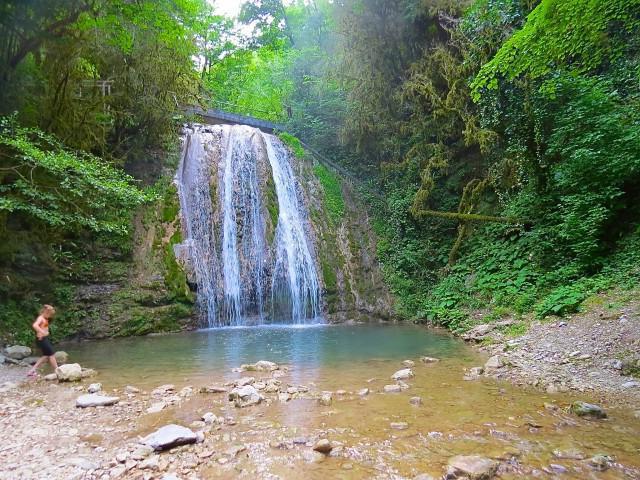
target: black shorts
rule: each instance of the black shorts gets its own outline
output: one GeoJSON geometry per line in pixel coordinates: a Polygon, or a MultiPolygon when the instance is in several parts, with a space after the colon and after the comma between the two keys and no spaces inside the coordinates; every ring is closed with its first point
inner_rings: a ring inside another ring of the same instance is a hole
{"type": "Polygon", "coordinates": [[[40,340],[36,340],[36,343],[38,347],[39,347],[41,351],[43,356],[52,356],[56,353],[55,352],[51,343],[48,336],[44,337],[40,340]]]}

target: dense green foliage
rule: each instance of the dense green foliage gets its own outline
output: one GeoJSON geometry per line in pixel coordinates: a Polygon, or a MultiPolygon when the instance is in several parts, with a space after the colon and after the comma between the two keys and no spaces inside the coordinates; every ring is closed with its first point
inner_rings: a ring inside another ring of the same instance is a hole
{"type": "MultiPolygon", "coordinates": [[[[257,57],[276,54],[275,83],[280,84],[286,62],[288,84],[269,100],[276,110],[293,109],[287,127],[308,144],[353,173],[371,204],[379,239],[378,254],[403,316],[428,319],[455,328],[467,325],[471,310],[492,309],[496,318],[507,314],[543,316],[573,312],[593,293],[617,286],[634,287],[637,283],[636,253],[640,215],[637,187],[640,172],[638,31],[640,24],[640,5],[637,1],[473,0],[462,2],[439,0],[328,2],[320,0],[284,6],[279,2],[251,2],[241,21],[253,21],[259,9],[266,34],[247,46],[257,57]],[[268,23],[268,9],[279,22],[268,23]]],[[[259,90],[268,91],[269,73],[262,70],[259,90]]],[[[249,80],[241,87],[254,88],[249,80]]]]}
{"type": "Polygon", "coordinates": [[[130,213],[135,207],[152,198],[134,186],[132,178],[89,154],[77,154],[67,150],[53,137],[35,128],[21,128],[10,118],[0,117],[0,168],[2,172],[0,190],[0,215],[18,214],[48,229],[73,232],[85,229],[96,232],[106,232],[123,235],[127,233],[130,213]]]}

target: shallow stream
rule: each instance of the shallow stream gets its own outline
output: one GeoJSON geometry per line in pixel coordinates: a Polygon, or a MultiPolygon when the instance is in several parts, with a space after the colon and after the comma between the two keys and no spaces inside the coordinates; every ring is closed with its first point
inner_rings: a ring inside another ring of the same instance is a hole
{"type": "Polygon", "coordinates": [[[153,414],[140,415],[131,438],[173,421],[188,426],[208,411],[235,418],[236,426],[222,428],[215,436],[217,454],[202,468],[203,478],[405,478],[425,473],[441,477],[451,456],[462,454],[477,454],[501,460],[500,478],[556,478],[593,479],[640,478],[640,421],[633,413],[603,403],[610,417],[604,420],[587,420],[568,413],[567,408],[574,399],[590,401],[589,396],[549,395],[485,378],[471,381],[462,380],[466,369],[483,364],[486,359],[447,334],[415,326],[347,325],[340,326],[227,328],[189,333],[64,345],[75,361],[100,371],[98,379],[109,390],[131,385],[147,390],[172,382],[177,388],[227,383],[246,375],[265,379],[272,374],[257,372],[233,373],[233,368],[260,360],[271,360],[285,366],[288,373],[280,378],[284,386],[307,386],[312,392],[333,391],[333,403],[324,407],[308,396],[283,402],[272,396],[273,401],[240,410],[227,402],[224,394],[195,394],[185,401],[153,414]],[[406,381],[411,387],[399,393],[383,393],[383,386],[395,382],[389,377],[402,367],[402,360],[415,360],[414,377],[406,381]],[[308,448],[316,439],[326,437],[345,446],[323,460],[308,448]],[[596,471],[588,461],[596,454],[607,454],[613,459],[607,471],[596,471]],[[218,460],[229,445],[242,445],[247,449],[228,463],[218,460]],[[421,363],[420,356],[438,357],[439,363],[421,363]],[[398,431],[390,425],[405,421],[409,427],[398,431]],[[422,405],[411,405],[409,399],[421,396],[422,405]],[[369,395],[357,395],[362,388],[370,389],[369,395]]]}

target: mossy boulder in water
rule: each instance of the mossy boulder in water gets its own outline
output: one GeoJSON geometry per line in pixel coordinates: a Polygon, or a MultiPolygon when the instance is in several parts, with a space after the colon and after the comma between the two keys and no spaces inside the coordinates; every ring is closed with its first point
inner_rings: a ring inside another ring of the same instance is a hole
{"type": "Polygon", "coordinates": [[[572,413],[578,416],[584,417],[597,418],[606,418],[607,414],[600,406],[582,401],[577,401],[572,404],[570,409],[572,413]]]}

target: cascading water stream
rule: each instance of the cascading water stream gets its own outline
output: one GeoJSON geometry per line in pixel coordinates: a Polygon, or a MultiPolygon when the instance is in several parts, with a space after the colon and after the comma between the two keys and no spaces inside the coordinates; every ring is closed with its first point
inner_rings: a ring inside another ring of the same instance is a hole
{"type": "Polygon", "coordinates": [[[304,318],[314,318],[318,316],[319,288],[315,265],[306,238],[306,234],[301,216],[302,205],[298,197],[295,178],[289,160],[289,153],[282,143],[272,136],[263,134],[278,198],[279,215],[275,238],[276,242],[275,251],[276,259],[272,281],[272,304],[277,308],[279,298],[290,304],[291,317],[294,323],[303,323],[304,318]]]}
{"type": "Polygon", "coordinates": [[[184,242],[175,246],[176,257],[181,261],[197,285],[198,301],[204,325],[210,327],[228,325],[235,326],[268,323],[290,323],[299,324],[320,322],[320,290],[307,211],[301,196],[300,187],[292,169],[289,151],[277,138],[246,126],[196,126],[186,133],[184,154],[176,178],[180,200],[184,242]],[[276,219],[271,215],[276,208],[278,213],[276,219]],[[266,193],[269,188],[274,189],[271,196],[266,193]]]}

